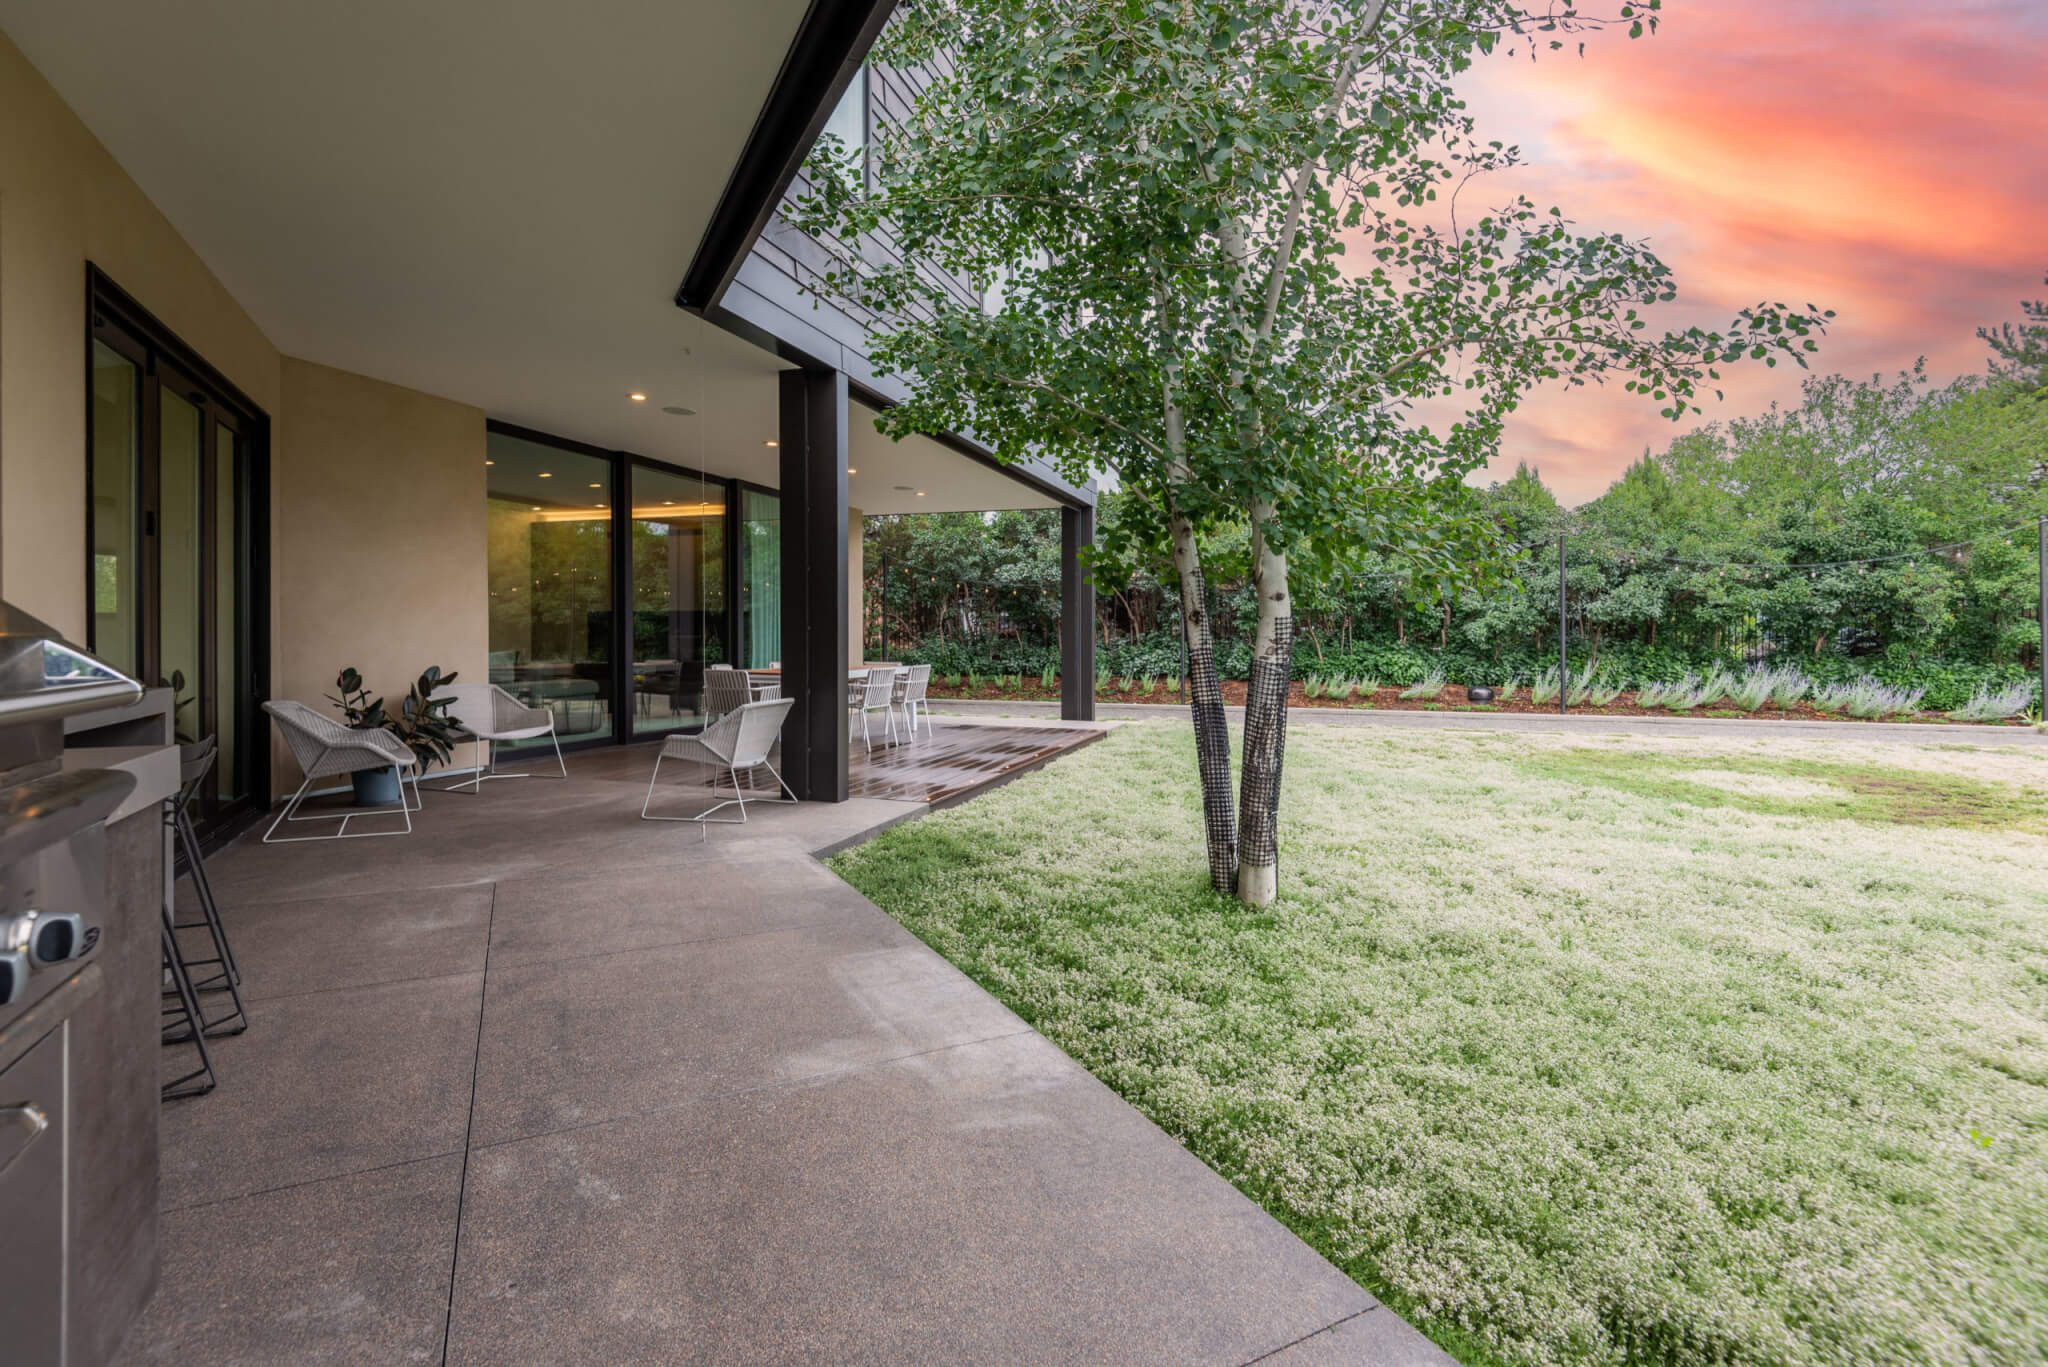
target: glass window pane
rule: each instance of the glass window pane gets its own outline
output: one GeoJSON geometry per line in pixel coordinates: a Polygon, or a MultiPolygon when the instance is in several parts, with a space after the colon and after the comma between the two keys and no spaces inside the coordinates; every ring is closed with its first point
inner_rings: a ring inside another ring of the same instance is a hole
{"type": "Polygon", "coordinates": [[[742,623],[741,642],[746,666],[779,668],[781,661],[780,546],[779,495],[751,490],[742,491],[742,623]]]}
{"type": "Polygon", "coordinates": [[[217,716],[214,720],[219,749],[214,778],[215,795],[223,802],[242,796],[247,788],[238,745],[239,729],[249,710],[242,651],[241,568],[245,563],[246,530],[239,515],[241,462],[235,430],[224,424],[215,424],[215,502],[213,531],[215,614],[213,626],[216,637],[214,683],[217,716]]]}
{"type": "Polygon", "coordinates": [[[705,669],[731,663],[725,659],[725,500],[723,484],[637,464],[632,469],[633,730],[636,734],[697,727],[705,721],[705,669]]]}
{"type": "Polygon", "coordinates": [[[159,390],[159,512],[158,527],[160,682],[174,690],[176,732],[180,741],[194,741],[211,732],[210,718],[201,716],[202,701],[204,605],[202,599],[203,538],[201,525],[203,416],[199,407],[166,386],[159,390]]]}
{"type": "Polygon", "coordinates": [[[596,738],[611,729],[611,461],[492,432],[487,443],[487,509],[490,678],[527,703],[551,709],[561,739],[596,738]]]}
{"type": "Polygon", "coordinates": [[[139,513],[140,377],[136,365],[96,339],[92,346],[92,442],[93,648],[98,657],[131,677],[138,671],[140,623],[139,611],[140,521],[139,513]]]}

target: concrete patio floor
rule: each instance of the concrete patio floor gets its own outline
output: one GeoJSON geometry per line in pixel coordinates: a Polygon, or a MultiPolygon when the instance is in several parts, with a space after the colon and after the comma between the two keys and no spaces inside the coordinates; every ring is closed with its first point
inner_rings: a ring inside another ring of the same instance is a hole
{"type": "Polygon", "coordinates": [[[250,996],[250,1031],[215,1044],[220,1089],[163,1113],[163,1283],[126,1360],[156,1363],[456,1363],[879,1362],[1445,1363],[1439,1351],[812,857],[925,808],[897,800],[754,808],[746,825],[698,829],[636,819],[653,752],[637,747],[571,757],[569,780],[495,783],[479,797],[429,792],[411,837],[265,848],[251,834],[209,862],[250,996]]]}

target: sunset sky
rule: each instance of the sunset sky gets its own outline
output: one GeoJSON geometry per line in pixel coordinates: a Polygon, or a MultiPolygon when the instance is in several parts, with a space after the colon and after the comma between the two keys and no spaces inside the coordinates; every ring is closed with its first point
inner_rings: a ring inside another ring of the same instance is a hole
{"type": "MultiPolygon", "coordinates": [[[[1484,136],[1520,145],[1527,166],[1467,189],[1493,203],[1516,190],[1591,229],[1646,237],[1676,273],[1681,298],[1662,321],[1723,326],[1738,307],[1769,298],[1838,312],[1814,369],[1860,376],[1896,372],[1924,354],[1937,382],[1985,368],[1976,326],[2018,317],[2018,299],[2040,297],[2048,259],[2048,2],[2025,0],[1668,0],[1658,34],[1632,43],[1615,34],[1588,40],[1586,54],[1490,61],[1472,72],[1464,89],[1484,136]]],[[[1494,474],[1503,477],[1525,458],[1569,504],[1596,497],[1648,443],[1659,450],[1680,430],[1617,385],[1539,393],[1515,417],[1494,474]]],[[[1761,411],[1771,400],[1795,400],[1803,371],[1754,364],[1730,372],[1725,404],[1708,400],[1707,419],[1761,411]]]]}

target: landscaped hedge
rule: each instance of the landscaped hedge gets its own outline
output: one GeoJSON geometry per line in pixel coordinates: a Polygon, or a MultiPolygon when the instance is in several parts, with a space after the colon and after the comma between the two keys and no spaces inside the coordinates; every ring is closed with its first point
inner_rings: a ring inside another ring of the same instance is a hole
{"type": "MultiPolygon", "coordinates": [[[[1500,686],[1512,679],[1525,684],[1540,672],[1557,667],[1556,653],[1527,648],[1503,652],[1499,658],[1475,649],[1379,641],[1357,642],[1342,648],[1298,639],[1294,663],[1295,678],[1375,679],[1387,685],[1408,686],[1439,668],[1450,683],[1500,686]]],[[[1848,682],[1867,675],[1901,688],[1924,690],[1923,709],[1943,712],[1962,706],[1974,693],[2017,683],[2032,677],[2024,667],[1916,657],[1897,645],[1879,653],[1853,656],[1835,650],[1782,652],[1772,655],[1772,663],[1796,666],[1818,683],[1848,682]]],[[[1673,682],[1720,667],[1734,673],[1745,667],[1741,655],[1626,643],[1602,649],[1595,660],[1584,648],[1574,647],[1570,661],[1575,672],[1591,664],[1619,686],[1632,689],[1645,682],[1673,682]]],[[[947,639],[896,651],[905,663],[929,663],[936,674],[1020,674],[1031,678],[1060,666],[1057,646],[1004,643],[993,652],[947,639]]],[[[1177,632],[1161,630],[1148,636],[1098,643],[1097,672],[1113,677],[1172,677],[1180,673],[1182,658],[1177,632]]],[[[1232,639],[1219,643],[1216,660],[1222,678],[1248,679],[1251,649],[1247,641],[1232,639]]]]}

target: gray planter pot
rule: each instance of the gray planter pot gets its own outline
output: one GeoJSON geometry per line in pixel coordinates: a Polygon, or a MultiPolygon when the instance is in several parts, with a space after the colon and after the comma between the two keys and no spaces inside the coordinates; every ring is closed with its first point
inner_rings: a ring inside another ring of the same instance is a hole
{"type": "Polygon", "coordinates": [[[1491,703],[1495,700],[1496,694],[1494,688],[1483,686],[1473,686],[1466,689],[1468,701],[1474,703],[1491,703]]]}
{"type": "Polygon", "coordinates": [[[398,775],[390,768],[355,771],[351,776],[356,805],[366,807],[396,807],[401,801],[401,787],[398,775]]]}

